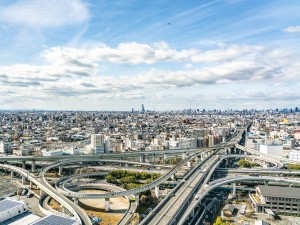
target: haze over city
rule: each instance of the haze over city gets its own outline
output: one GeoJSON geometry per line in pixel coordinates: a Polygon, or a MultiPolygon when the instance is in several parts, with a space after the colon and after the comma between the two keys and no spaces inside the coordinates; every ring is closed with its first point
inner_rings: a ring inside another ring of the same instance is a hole
{"type": "Polygon", "coordinates": [[[124,110],[139,109],[142,103],[152,110],[172,110],[188,108],[236,109],[296,107],[299,96],[299,75],[300,1],[292,1],[230,0],[198,1],[175,1],[165,0],[143,1],[104,1],[70,0],[38,1],[16,1],[6,0],[0,2],[0,103],[2,109],[88,110],[124,110]]]}

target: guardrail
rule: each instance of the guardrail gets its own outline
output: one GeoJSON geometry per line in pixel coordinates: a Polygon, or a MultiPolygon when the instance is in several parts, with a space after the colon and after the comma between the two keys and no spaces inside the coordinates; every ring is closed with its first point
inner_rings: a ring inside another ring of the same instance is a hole
{"type": "MultiPolygon", "coordinates": [[[[153,218],[163,207],[170,199],[173,195],[175,193],[186,183],[184,182],[180,182],[162,201],[156,206],[154,210],[153,210],[141,221],[140,225],[145,225],[149,223],[153,218]]],[[[209,156],[205,158],[195,167],[190,171],[189,172],[189,173],[182,179],[186,181],[190,179],[193,174],[198,171],[199,171],[199,167],[200,167],[208,160],[211,155],[209,155],[209,156]]]]}
{"type": "Polygon", "coordinates": [[[240,181],[271,181],[276,182],[291,183],[295,183],[300,184],[300,179],[298,180],[294,180],[276,177],[267,177],[269,176],[261,177],[247,176],[245,176],[241,177],[234,177],[227,179],[229,178],[224,178],[216,180],[208,184],[202,191],[196,203],[195,201],[194,207],[190,208],[186,214],[188,216],[180,219],[182,220],[178,221],[177,225],[182,225],[184,224],[186,219],[192,212],[197,205],[199,205],[205,196],[214,189],[218,187],[222,186],[229,183],[232,183],[240,181]]]}
{"type": "MultiPolygon", "coordinates": [[[[60,189],[60,193],[64,195],[69,197],[82,198],[107,198],[123,196],[128,196],[133,194],[137,194],[142,192],[153,188],[169,179],[175,173],[184,165],[189,161],[202,154],[204,153],[202,152],[198,153],[196,153],[183,160],[179,163],[170,171],[163,176],[159,178],[153,182],[142,187],[129,190],[120,192],[104,194],[86,194],[67,191],[64,191],[60,189]]],[[[44,169],[42,173],[42,177],[44,177],[44,174],[49,170],[56,167],[67,164],[77,162],[82,162],[82,160],[67,160],[69,161],[65,161],[53,164],[45,168],[44,169]]],[[[135,162],[128,161],[114,160],[100,160],[100,162],[115,162],[128,163],[135,164],[135,162]]],[[[97,162],[100,159],[96,159],[97,162]]],[[[86,160],[89,161],[91,160],[86,160]]]]}
{"type": "Polygon", "coordinates": [[[59,196],[46,187],[39,181],[30,174],[27,171],[17,167],[9,165],[6,165],[0,164],[0,167],[8,169],[16,172],[25,177],[29,180],[36,184],[39,188],[45,192],[53,198],[59,202],[65,207],[74,215],[77,220],[81,222],[81,220],[79,216],[75,210],[64,200],[59,196]]]}

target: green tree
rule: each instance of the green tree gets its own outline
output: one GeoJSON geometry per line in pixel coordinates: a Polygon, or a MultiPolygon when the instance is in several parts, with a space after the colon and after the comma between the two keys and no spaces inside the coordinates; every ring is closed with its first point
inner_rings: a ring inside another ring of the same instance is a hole
{"type": "Polygon", "coordinates": [[[213,225],[230,225],[230,223],[228,222],[224,222],[221,217],[218,217],[213,225]]]}
{"type": "Polygon", "coordinates": [[[116,184],[118,183],[117,179],[113,176],[111,175],[107,175],[105,179],[106,179],[106,182],[116,184]]]}

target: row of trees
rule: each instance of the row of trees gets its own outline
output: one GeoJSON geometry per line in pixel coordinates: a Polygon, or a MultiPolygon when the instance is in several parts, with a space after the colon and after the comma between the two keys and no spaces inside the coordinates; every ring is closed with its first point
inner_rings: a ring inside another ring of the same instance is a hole
{"type": "Polygon", "coordinates": [[[247,160],[243,159],[240,159],[237,164],[238,164],[239,167],[247,168],[256,167],[254,166],[259,166],[260,164],[255,162],[251,162],[247,160]]]}
{"type": "Polygon", "coordinates": [[[131,176],[135,178],[135,179],[142,180],[151,179],[153,180],[158,178],[159,176],[160,175],[156,173],[138,172],[123,170],[113,170],[115,171],[110,171],[109,174],[117,179],[122,179],[122,178],[131,176]]]}

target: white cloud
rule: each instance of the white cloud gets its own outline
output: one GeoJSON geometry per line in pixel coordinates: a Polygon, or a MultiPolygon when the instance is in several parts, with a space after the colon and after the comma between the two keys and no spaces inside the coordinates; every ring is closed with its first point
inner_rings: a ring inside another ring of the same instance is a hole
{"type": "Polygon", "coordinates": [[[299,74],[300,68],[298,52],[284,49],[264,48],[257,46],[222,46],[213,50],[203,52],[196,49],[188,49],[178,50],[174,49],[164,42],[156,43],[152,45],[143,44],[135,43],[121,43],[115,49],[103,44],[88,48],[71,48],[57,47],[49,48],[40,54],[46,59],[47,65],[31,65],[23,64],[7,66],[0,66],[0,85],[1,95],[6,95],[20,99],[24,98],[31,99],[63,99],[78,98],[121,99],[140,99],[163,90],[180,90],[184,88],[212,85],[219,85],[235,83],[244,84],[267,83],[271,81],[275,83],[284,82],[289,78],[296,81],[300,78],[299,74]],[[152,63],[164,61],[181,62],[185,65],[190,64],[195,66],[181,70],[172,70],[152,69],[142,72],[125,76],[121,74],[117,77],[101,74],[101,64],[103,62],[135,64],[142,63],[152,63]],[[203,55],[200,61],[208,61],[208,64],[194,62],[193,56],[203,55]]]}
{"type": "Polygon", "coordinates": [[[184,61],[188,60],[197,53],[197,50],[193,49],[184,50],[178,51],[172,48],[165,42],[156,43],[152,46],[145,44],[138,43],[134,42],[129,42],[127,43],[120,43],[116,48],[112,48],[104,44],[100,44],[100,45],[89,48],[81,48],[55,47],[49,49],[43,52],[42,56],[50,63],[59,63],[74,60],[89,62],[106,61],[106,62],[119,63],[140,64],[144,63],[149,64],[155,63],[161,61],[184,61]]]}
{"type": "Polygon", "coordinates": [[[300,32],[300,26],[291,26],[286,28],[282,31],[290,33],[295,33],[300,32]]]}
{"type": "Polygon", "coordinates": [[[168,61],[179,62],[193,62],[197,63],[204,62],[217,62],[228,61],[242,57],[251,57],[264,51],[266,49],[261,46],[235,45],[223,45],[216,49],[206,51],[202,51],[199,49],[189,49],[177,50],[168,45],[166,42],[154,43],[151,47],[151,45],[133,42],[126,43],[121,43],[115,48],[102,44],[88,48],[53,47],[44,51],[42,55],[48,62],[58,64],[64,63],[67,61],[77,60],[83,63],[102,62],[100,61],[118,63],[141,64],[145,63],[148,64],[152,64],[158,62],[168,61]]]}
{"type": "Polygon", "coordinates": [[[22,26],[39,27],[41,28],[46,27],[54,27],[82,23],[88,20],[90,16],[88,8],[86,4],[80,0],[50,0],[52,1],[44,0],[26,0],[24,1],[19,1],[0,8],[0,21],[6,22],[22,26]]]}
{"type": "Polygon", "coordinates": [[[193,66],[193,64],[187,63],[189,64],[185,64],[184,67],[187,69],[191,69],[193,66]]]}

